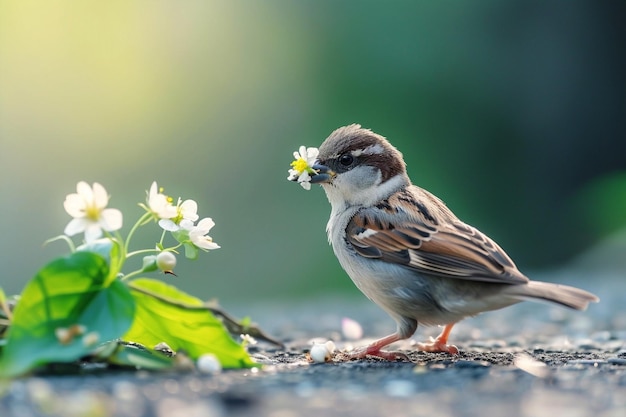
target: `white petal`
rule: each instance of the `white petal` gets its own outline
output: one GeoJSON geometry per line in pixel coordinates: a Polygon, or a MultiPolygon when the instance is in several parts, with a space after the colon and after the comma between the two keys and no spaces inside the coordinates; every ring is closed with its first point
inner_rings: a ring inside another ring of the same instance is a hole
{"type": "Polygon", "coordinates": [[[156,181],[154,181],[151,185],[149,190],[148,193],[148,205],[153,212],[153,206],[154,205],[158,195],[158,186],[156,181]]]}
{"type": "Polygon", "coordinates": [[[90,242],[92,242],[96,240],[102,236],[102,230],[99,224],[91,222],[87,222],[87,226],[85,230],[85,241],[89,243],[90,242]]]}
{"type": "Polygon", "coordinates": [[[160,219],[158,223],[160,227],[167,231],[173,232],[179,230],[180,228],[179,226],[175,224],[172,220],[168,219],[160,219]]]}
{"type": "Polygon", "coordinates": [[[182,219],[179,224],[180,229],[181,228],[189,231],[193,229],[194,227],[194,222],[188,219],[182,219]]]}
{"type": "Polygon", "coordinates": [[[306,160],[307,153],[306,152],[306,148],[305,146],[301,146],[299,147],[299,151],[300,157],[301,157],[306,160]]]}
{"type": "Polygon", "coordinates": [[[107,206],[109,197],[104,187],[96,181],[93,185],[93,202],[95,207],[102,209],[107,206]]]}
{"type": "Polygon", "coordinates": [[[299,182],[306,182],[310,181],[311,178],[308,172],[306,171],[305,171],[299,176],[298,181],[299,182]]]}
{"type": "Polygon", "coordinates": [[[84,216],[86,207],[85,201],[80,194],[68,194],[63,204],[66,211],[69,215],[75,218],[79,218],[84,216]]]}
{"type": "Polygon", "coordinates": [[[308,191],[309,190],[311,189],[311,183],[306,181],[302,182],[300,182],[300,184],[304,189],[308,191]]]}
{"type": "Polygon", "coordinates": [[[212,250],[220,248],[220,246],[213,242],[210,237],[206,236],[203,236],[198,238],[192,239],[193,243],[200,248],[208,250],[212,250]]]}
{"type": "Polygon", "coordinates": [[[170,219],[177,216],[178,212],[176,207],[171,204],[167,198],[167,197],[162,194],[157,194],[153,199],[150,208],[159,218],[164,219],[170,219]]]}
{"type": "Polygon", "coordinates": [[[194,200],[188,199],[190,200],[185,200],[180,206],[183,217],[183,218],[188,219],[192,221],[196,221],[199,217],[197,214],[197,208],[198,208],[197,204],[194,200]]]}
{"type": "Polygon", "coordinates": [[[80,181],[77,185],[77,192],[84,200],[89,202],[93,201],[93,192],[89,184],[84,181],[80,181]]]}
{"type": "Polygon", "coordinates": [[[292,181],[298,178],[299,174],[299,173],[297,170],[293,169],[289,169],[289,175],[287,179],[290,181],[292,181]]]}
{"type": "Polygon", "coordinates": [[[306,160],[309,165],[313,165],[315,162],[318,156],[319,152],[318,148],[313,147],[309,147],[308,149],[307,147],[307,153],[306,160]]]}
{"type": "Polygon", "coordinates": [[[215,224],[212,218],[204,218],[197,224],[196,228],[199,232],[203,232],[200,234],[204,235],[210,231],[211,229],[215,224]]]}
{"type": "Polygon", "coordinates": [[[85,230],[87,223],[87,221],[83,218],[74,218],[69,222],[65,228],[64,233],[64,234],[68,236],[72,236],[85,230]]]}
{"type": "Polygon", "coordinates": [[[158,186],[156,181],[153,181],[153,182],[151,185],[149,192],[149,196],[152,196],[157,194],[158,190],[158,186]]]}
{"type": "Polygon", "coordinates": [[[123,222],[123,217],[121,211],[117,209],[106,209],[101,212],[100,223],[103,229],[107,231],[115,231],[121,229],[123,222]]]}
{"type": "Polygon", "coordinates": [[[150,194],[149,197],[148,203],[149,207],[153,212],[158,213],[167,203],[167,198],[162,194],[150,194]]]}

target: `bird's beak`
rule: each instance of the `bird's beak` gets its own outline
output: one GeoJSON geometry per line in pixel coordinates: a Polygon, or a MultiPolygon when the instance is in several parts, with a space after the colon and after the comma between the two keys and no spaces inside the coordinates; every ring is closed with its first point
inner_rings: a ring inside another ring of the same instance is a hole
{"type": "Polygon", "coordinates": [[[311,176],[310,183],[330,183],[336,175],[336,173],[328,167],[324,165],[317,163],[311,167],[318,173],[311,176]]]}

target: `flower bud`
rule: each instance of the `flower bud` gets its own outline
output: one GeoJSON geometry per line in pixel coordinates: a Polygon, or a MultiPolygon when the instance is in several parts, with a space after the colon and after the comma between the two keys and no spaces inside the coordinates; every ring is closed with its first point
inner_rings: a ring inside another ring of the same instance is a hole
{"type": "Polygon", "coordinates": [[[165,272],[171,272],[176,265],[176,258],[173,253],[168,251],[164,251],[159,253],[156,257],[156,264],[159,269],[165,272]]]}

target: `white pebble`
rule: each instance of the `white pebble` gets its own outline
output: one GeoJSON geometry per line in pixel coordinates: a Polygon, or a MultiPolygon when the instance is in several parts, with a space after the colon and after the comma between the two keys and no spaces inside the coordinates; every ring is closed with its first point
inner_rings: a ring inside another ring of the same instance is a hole
{"type": "Polygon", "coordinates": [[[342,332],[345,339],[350,340],[357,340],[361,339],[363,335],[363,331],[361,325],[356,321],[349,318],[343,318],[341,324],[342,328],[342,332]]]}
{"type": "Polygon", "coordinates": [[[549,376],[551,372],[549,367],[544,363],[535,359],[531,356],[526,354],[519,354],[514,360],[514,365],[520,369],[536,377],[541,378],[545,378],[549,376]]]}
{"type": "Polygon", "coordinates": [[[208,353],[202,355],[198,358],[196,366],[199,371],[203,373],[210,374],[216,374],[221,372],[222,368],[221,364],[218,358],[212,354],[208,353]]]}
{"type": "Polygon", "coordinates": [[[98,332],[97,331],[93,331],[84,335],[82,339],[82,342],[85,347],[91,347],[97,344],[100,340],[100,336],[98,332]]]}
{"type": "Polygon", "coordinates": [[[310,356],[313,362],[318,363],[323,363],[330,359],[331,355],[327,346],[326,343],[322,344],[315,343],[311,348],[310,352],[310,356]]]}

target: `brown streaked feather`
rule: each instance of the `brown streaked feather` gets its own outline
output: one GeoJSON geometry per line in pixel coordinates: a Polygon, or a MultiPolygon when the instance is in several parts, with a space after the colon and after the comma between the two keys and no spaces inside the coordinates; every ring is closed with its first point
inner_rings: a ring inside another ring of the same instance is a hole
{"type": "Polygon", "coordinates": [[[389,198],[403,201],[386,201],[376,207],[359,210],[347,225],[347,242],[362,256],[400,264],[423,274],[460,279],[508,284],[523,284],[528,282],[528,278],[518,271],[514,263],[496,243],[478,230],[461,222],[442,202],[431,194],[415,186],[389,198]],[[390,207],[403,207],[411,208],[392,213],[390,207]],[[403,219],[402,223],[393,223],[399,219],[403,219]]]}

